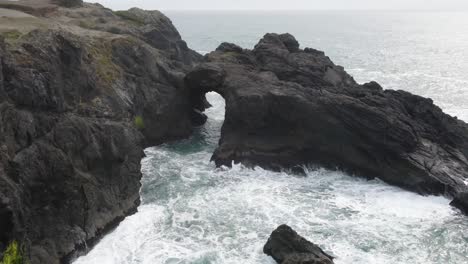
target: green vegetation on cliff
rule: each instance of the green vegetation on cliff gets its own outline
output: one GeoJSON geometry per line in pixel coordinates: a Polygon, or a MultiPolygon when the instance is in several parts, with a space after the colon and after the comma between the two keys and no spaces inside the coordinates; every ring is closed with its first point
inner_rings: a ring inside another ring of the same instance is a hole
{"type": "Polygon", "coordinates": [[[98,42],[93,43],[93,45],[89,47],[88,51],[92,57],[96,64],[96,72],[99,79],[106,84],[112,84],[120,75],[120,70],[118,66],[113,63],[112,56],[112,45],[109,41],[98,42]]]}
{"type": "Polygon", "coordinates": [[[6,42],[12,44],[16,42],[22,37],[22,35],[24,34],[17,30],[8,30],[10,31],[6,31],[0,32],[0,38],[3,37],[6,42]]]}
{"type": "Polygon", "coordinates": [[[78,22],[78,26],[80,26],[82,28],[94,30],[96,27],[96,23],[93,21],[88,21],[82,20],[78,22]]]}
{"type": "Polygon", "coordinates": [[[140,130],[145,128],[145,127],[144,123],[143,118],[142,116],[136,116],[134,120],[135,125],[139,130],[140,128],[140,130]]]}
{"type": "Polygon", "coordinates": [[[137,16],[129,11],[115,11],[114,14],[120,17],[125,20],[130,21],[138,25],[144,25],[145,23],[145,21],[141,18],[137,16]]]}
{"type": "Polygon", "coordinates": [[[7,248],[4,253],[3,258],[0,264],[22,264],[26,263],[22,255],[22,251],[17,241],[14,241],[10,243],[10,244],[7,248]]]}

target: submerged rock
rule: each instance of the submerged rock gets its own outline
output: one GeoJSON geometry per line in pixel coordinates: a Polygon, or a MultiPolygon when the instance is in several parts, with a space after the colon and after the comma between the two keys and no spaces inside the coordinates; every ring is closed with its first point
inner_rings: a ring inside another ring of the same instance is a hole
{"type": "MultiPolygon", "coordinates": [[[[230,166],[232,162],[278,170],[284,167],[290,168],[302,164],[314,164],[333,169],[338,169],[369,178],[379,178],[391,184],[423,194],[439,194],[454,196],[468,189],[463,180],[468,179],[468,124],[446,114],[430,100],[404,91],[385,90],[376,82],[360,85],[341,67],[336,65],[322,52],[309,48],[302,50],[292,35],[267,34],[252,50],[233,49],[231,45],[225,44],[205,56],[205,62],[187,75],[186,81],[190,87],[193,98],[202,98],[205,92],[214,91],[223,96],[226,102],[226,114],[219,144],[212,158],[218,166],[225,165],[230,166]]],[[[192,104],[195,108],[201,104],[201,100],[192,104]]]]}
{"type": "Polygon", "coordinates": [[[333,257],[324,252],[321,248],[297,234],[292,228],[286,225],[281,225],[273,232],[264,247],[263,252],[271,257],[280,264],[333,264],[333,257]]]}

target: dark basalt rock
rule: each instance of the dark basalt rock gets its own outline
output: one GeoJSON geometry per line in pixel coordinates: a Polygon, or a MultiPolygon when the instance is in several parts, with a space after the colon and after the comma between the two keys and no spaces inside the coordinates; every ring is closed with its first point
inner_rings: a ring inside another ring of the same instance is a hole
{"type": "Polygon", "coordinates": [[[205,124],[207,120],[208,117],[200,111],[194,108],[191,114],[191,120],[194,126],[201,126],[205,124]]]}
{"type": "MultiPolygon", "coordinates": [[[[182,62],[178,67],[184,67],[187,65],[191,65],[201,60],[202,56],[188,48],[187,44],[182,38],[170,19],[158,10],[148,11],[137,8],[133,8],[125,12],[127,13],[122,17],[129,20],[129,22],[140,26],[131,28],[119,27],[123,31],[119,34],[129,34],[145,40],[146,43],[166,53],[175,61],[182,62]]],[[[105,23],[105,24],[98,26],[104,30],[109,30],[113,23],[105,23]]]]}
{"type": "Polygon", "coordinates": [[[242,52],[243,49],[239,46],[235,44],[231,43],[224,42],[220,44],[216,50],[216,51],[229,52],[242,52]]]}
{"type": "Polygon", "coordinates": [[[286,225],[281,225],[273,232],[264,247],[263,252],[271,257],[280,264],[333,264],[333,257],[324,252],[321,248],[297,234],[292,228],[286,225]]]}
{"type": "MultiPolygon", "coordinates": [[[[235,45],[224,43],[214,52],[207,55],[201,64],[202,56],[189,49],[169,19],[159,12],[134,9],[123,12],[114,12],[99,5],[70,0],[63,2],[80,8],[65,8],[50,0],[23,0],[14,3],[0,0],[0,6],[25,11],[35,16],[22,21],[16,35],[1,37],[2,33],[14,26],[15,18],[4,19],[8,24],[0,23],[0,251],[13,240],[19,241],[30,263],[66,263],[91,246],[126,216],[136,211],[139,202],[140,164],[144,147],[187,137],[192,133],[193,127],[205,122],[207,117],[200,112],[209,107],[204,94],[214,90],[226,99],[226,117],[219,146],[213,156],[217,165],[230,165],[233,161],[275,169],[289,168],[294,171],[298,164],[316,163],[331,168],[340,168],[369,178],[378,177],[390,183],[422,193],[458,195],[453,204],[464,209],[468,163],[468,128],[466,124],[445,114],[429,100],[403,91],[383,90],[377,83],[357,84],[354,79],[321,52],[313,49],[302,50],[292,35],[267,34],[252,50],[244,50],[235,45]]],[[[310,262],[314,257],[308,251],[281,258],[284,263],[310,262]]]]}
{"type": "Polygon", "coordinates": [[[190,73],[186,75],[185,80],[186,85],[191,88],[190,99],[193,107],[195,111],[203,111],[209,106],[205,98],[205,94],[212,91],[211,88],[214,87],[218,87],[222,85],[224,81],[225,76],[225,72],[220,68],[214,65],[204,64],[202,66],[198,66],[193,69],[190,73]],[[192,86],[194,84],[197,86],[192,86]]]}
{"type": "Polygon", "coordinates": [[[468,215],[468,192],[462,192],[464,193],[459,193],[451,203],[451,205],[455,207],[460,209],[464,214],[468,215]]]}
{"type": "MultiPolygon", "coordinates": [[[[282,34],[278,36],[281,41],[286,47],[290,52],[298,52],[299,50],[299,43],[291,34],[287,33],[286,34],[282,34]]],[[[272,36],[274,36],[273,34],[272,36]]]]}
{"type": "MultiPolygon", "coordinates": [[[[45,21],[35,17],[16,40],[0,38],[0,251],[13,240],[17,240],[25,250],[24,254],[31,264],[45,263],[50,264],[67,263],[78,254],[87,250],[126,216],[135,212],[140,202],[139,192],[141,175],[140,166],[144,147],[186,137],[192,133],[193,125],[203,123],[203,114],[194,119],[188,90],[183,81],[186,72],[201,56],[184,46],[179,34],[166,17],[158,12],[132,11],[142,18],[143,23],[129,21],[98,5],[87,4],[82,8],[72,9],[58,8],[45,21]],[[90,30],[74,23],[85,20],[88,16],[106,21],[102,26],[118,25],[129,34],[112,34],[97,28],[90,30]],[[145,35],[144,32],[163,32],[159,35],[145,35]]],[[[16,23],[13,18],[8,23],[16,23]]]]}
{"type": "MultiPolygon", "coordinates": [[[[334,64],[324,53],[311,49],[301,50],[291,35],[267,34],[253,49],[234,52],[226,52],[225,46],[205,56],[205,62],[188,74],[186,80],[189,84],[193,98],[203,98],[202,94],[208,91],[215,91],[224,97],[226,104],[226,114],[219,144],[212,158],[218,166],[241,162],[248,166],[260,165],[265,168],[277,170],[303,164],[315,164],[332,169],[339,169],[368,178],[379,178],[391,184],[423,194],[438,194],[454,196],[468,189],[464,182],[468,177],[468,124],[446,114],[430,100],[404,91],[385,90],[376,82],[360,85],[341,67],[334,64]]],[[[194,102],[196,108],[200,103],[194,102]]]]}

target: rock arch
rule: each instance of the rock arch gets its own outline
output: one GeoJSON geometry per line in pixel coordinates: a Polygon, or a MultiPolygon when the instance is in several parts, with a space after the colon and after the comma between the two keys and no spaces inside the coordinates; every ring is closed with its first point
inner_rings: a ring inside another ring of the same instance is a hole
{"type": "Polygon", "coordinates": [[[203,113],[210,105],[206,98],[206,94],[209,92],[215,92],[222,96],[226,100],[225,94],[222,88],[227,73],[220,67],[215,64],[208,64],[202,64],[198,66],[188,74],[186,76],[185,81],[190,90],[190,101],[192,109],[191,112],[191,116],[193,124],[198,125],[203,125],[206,121],[207,117],[203,113]]]}

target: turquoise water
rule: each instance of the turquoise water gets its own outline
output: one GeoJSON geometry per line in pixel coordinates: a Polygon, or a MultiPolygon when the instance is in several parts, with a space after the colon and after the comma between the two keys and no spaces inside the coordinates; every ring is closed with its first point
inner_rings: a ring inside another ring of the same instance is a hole
{"type": "MultiPolygon", "coordinates": [[[[137,214],[129,217],[107,236],[87,255],[77,260],[74,264],[189,264],[240,264],[274,264],[273,260],[262,253],[262,248],[272,230],[282,223],[287,224],[334,256],[337,264],[468,263],[468,219],[449,206],[449,200],[442,197],[423,197],[388,185],[377,180],[367,181],[338,172],[323,170],[309,170],[306,178],[258,169],[247,169],[239,165],[232,168],[216,168],[209,160],[217,144],[224,116],[224,100],[215,94],[209,94],[208,99],[215,106],[207,110],[209,121],[188,140],[146,149],[147,156],[142,162],[142,203],[137,214]]],[[[466,29],[466,18],[457,18],[457,12],[450,15],[424,13],[411,20],[408,14],[371,14],[364,16],[357,13],[339,14],[318,13],[314,16],[307,14],[248,13],[244,15],[237,13],[169,13],[191,48],[201,51],[214,49],[223,38],[250,48],[265,31],[293,32],[303,44],[325,50],[336,62],[345,66],[360,81],[375,79],[390,88],[398,86],[419,94],[430,95],[451,114],[467,117],[467,77],[462,74],[468,63],[468,34],[463,34],[466,29]]]]}

